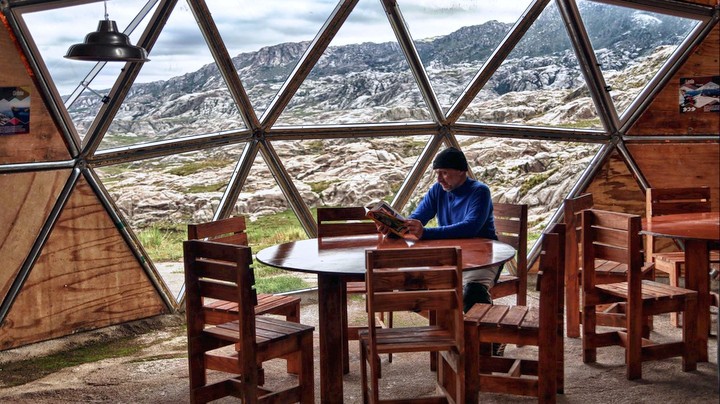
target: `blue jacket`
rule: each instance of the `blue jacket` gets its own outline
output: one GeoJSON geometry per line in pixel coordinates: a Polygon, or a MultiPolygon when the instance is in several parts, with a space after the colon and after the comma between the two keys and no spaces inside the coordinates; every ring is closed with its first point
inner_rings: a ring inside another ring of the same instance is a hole
{"type": "Polygon", "coordinates": [[[449,192],[445,191],[438,182],[433,185],[409,218],[416,219],[426,225],[433,217],[437,217],[438,227],[424,228],[422,239],[468,238],[479,237],[497,240],[493,216],[493,207],[489,187],[485,184],[469,177],[461,186],[449,192]]]}

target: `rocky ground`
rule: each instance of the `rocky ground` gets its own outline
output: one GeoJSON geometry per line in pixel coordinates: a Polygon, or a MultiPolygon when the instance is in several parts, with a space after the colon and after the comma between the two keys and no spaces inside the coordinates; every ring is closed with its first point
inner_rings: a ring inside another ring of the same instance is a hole
{"type": "MultiPolygon", "coordinates": [[[[31,345],[0,353],[0,402],[27,403],[181,403],[188,402],[188,378],[184,321],[182,315],[168,315],[31,345]],[[21,360],[66,352],[76,347],[96,344],[121,350],[129,343],[141,347],[132,354],[71,366],[37,379],[31,369],[17,365],[21,360]],[[24,379],[26,383],[8,386],[24,379]]],[[[702,403],[718,402],[717,338],[712,336],[709,342],[710,363],[699,363],[697,371],[682,373],[679,358],[644,363],[643,379],[638,381],[625,380],[622,349],[614,347],[599,350],[598,364],[586,365],[581,362],[581,340],[566,339],[565,356],[566,393],[558,397],[558,402],[581,403],[604,401],[618,403],[665,402],[702,403]]],[[[383,389],[404,397],[421,396],[434,392],[433,374],[429,372],[426,354],[394,355],[390,364],[383,358],[383,389]]],[[[345,403],[361,403],[358,345],[354,342],[351,346],[351,372],[344,378],[345,403]]],[[[317,301],[312,293],[303,296],[302,317],[304,322],[317,325],[317,301]]],[[[661,338],[678,336],[681,330],[670,327],[667,316],[660,316],[655,322],[655,335],[661,338]]],[[[535,399],[501,395],[481,394],[481,401],[493,403],[535,402],[535,399]]],[[[365,321],[362,300],[351,301],[352,321],[365,321]]],[[[284,362],[276,361],[265,365],[267,375],[282,374],[284,362]]],[[[535,348],[509,346],[505,354],[533,355],[535,348]]],[[[319,372],[316,366],[316,394],[319,403],[319,372]]],[[[316,331],[315,346],[316,365],[318,361],[318,340],[316,331]]],[[[537,304],[537,296],[531,295],[531,304],[537,304]]],[[[713,335],[718,331],[713,323],[713,335]]]]}

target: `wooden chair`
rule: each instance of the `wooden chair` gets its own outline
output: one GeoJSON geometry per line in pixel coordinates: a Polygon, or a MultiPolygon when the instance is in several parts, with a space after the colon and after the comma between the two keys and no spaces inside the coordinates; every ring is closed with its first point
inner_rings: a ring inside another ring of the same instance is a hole
{"type": "MultiPolygon", "coordinates": [[[[188,224],[188,240],[195,240],[201,239],[224,243],[246,246],[248,245],[248,236],[246,232],[246,219],[242,215],[229,218],[195,224],[188,224]]],[[[261,293],[256,295],[258,301],[255,307],[256,315],[270,314],[284,316],[287,321],[300,323],[300,308],[301,298],[293,296],[261,293]]],[[[218,324],[230,321],[236,318],[238,309],[236,302],[229,302],[221,300],[204,302],[205,317],[208,324],[218,324]]],[[[288,371],[292,373],[299,371],[298,364],[292,359],[288,359],[288,371]]]]}
{"type": "Polygon", "coordinates": [[[516,305],[526,305],[527,301],[527,224],[528,206],[503,203],[493,203],[495,229],[499,240],[513,246],[517,251],[517,258],[511,262],[515,262],[514,269],[510,275],[501,274],[497,282],[491,289],[490,293],[493,298],[498,298],[507,296],[516,295],[516,305]]]}
{"type": "Polygon", "coordinates": [[[186,290],[186,305],[190,398],[192,403],[202,403],[228,396],[240,397],[244,402],[293,402],[312,403],[314,399],[313,345],[313,327],[266,316],[256,316],[255,309],[257,298],[254,288],[254,275],[251,267],[252,257],[250,247],[197,240],[184,241],[184,257],[186,290]],[[300,366],[297,384],[289,386],[286,381],[282,390],[272,392],[262,387],[265,376],[260,370],[260,365],[267,360],[290,356],[295,357],[300,366]],[[218,324],[211,324],[206,321],[206,311],[203,304],[204,299],[216,299],[236,303],[238,308],[234,321],[218,324]],[[232,374],[217,381],[208,384],[207,375],[208,369],[232,374]]]}
{"type": "Polygon", "coordinates": [[[476,304],[465,314],[466,368],[466,402],[478,402],[478,392],[491,392],[539,397],[539,402],[555,403],[557,393],[562,393],[564,389],[563,298],[564,224],[555,225],[553,232],[544,234],[543,249],[539,261],[539,268],[543,273],[540,289],[540,307],[476,304]],[[538,346],[538,355],[536,360],[491,356],[491,343],[500,343],[538,346]]]}
{"type": "MultiPolygon", "coordinates": [[[[379,354],[401,352],[439,352],[438,382],[445,396],[419,399],[422,403],[439,402],[451,402],[464,403],[464,342],[462,300],[462,254],[459,248],[447,247],[443,248],[421,248],[370,250],[366,252],[366,276],[368,328],[360,332],[360,344],[363,402],[377,403],[381,401],[378,381],[380,368],[378,361],[367,358],[376,358],[379,354]],[[425,310],[438,313],[436,325],[408,326],[389,328],[373,327],[377,313],[399,311],[420,311],[425,310]]],[[[408,402],[412,400],[382,400],[394,402],[408,402]]]]}
{"type": "MultiPolygon", "coordinates": [[[[364,207],[359,206],[355,207],[317,207],[318,239],[332,237],[371,234],[378,234],[376,224],[366,217],[364,207]]],[[[352,326],[348,325],[347,295],[364,295],[366,291],[364,281],[347,281],[345,285],[345,291],[342,302],[344,335],[343,342],[343,365],[345,373],[349,372],[349,357],[348,340],[358,340],[358,331],[365,326],[352,326]]],[[[388,319],[388,326],[392,325],[391,315],[388,319]]],[[[384,324],[384,316],[379,319],[384,324]]]]}
{"type": "MultiPolygon", "coordinates": [[[[671,214],[705,212],[711,212],[711,192],[709,187],[683,188],[648,188],[646,192],[646,220],[651,221],[653,217],[671,214]]],[[[651,235],[645,235],[648,255],[647,260],[655,263],[655,270],[668,274],[670,285],[679,286],[679,280],[682,275],[685,264],[685,253],[678,248],[672,249],[669,242],[664,245],[657,239],[651,235]]],[[[713,249],[710,253],[710,263],[720,263],[720,252],[713,249]]],[[[671,313],[671,321],[675,326],[679,326],[679,318],[678,313],[671,313]]]]}
{"type": "MultiPolygon", "coordinates": [[[[580,325],[582,320],[580,300],[582,277],[582,247],[580,243],[581,222],[580,218],[583,211],[592,209],[594,204],[592,194],[585,194],[572,198],[564,199],[565,247],[565,296],[567,337],[580,338],[580,325]]],[[[621,282],[626,280],[628,268],[624,263],[598,259],[594,263],[596,278],[596,283],[606,283],[621,282]]],[[[623,303],[600,306],[597,318],[598,325],[621,327],[625,324],[623,303]]],[[[644,275],[646,279],[652,279],[653,273],[648,266],[644,275]]],[[[647,336],[651,327],[651,322],[649,318],[643,332],[647,336]]]]}
{"type": "MultiPolygon", "coordinates": [[[[642,337],[644,317],[677,311],[681,311],[691,318],[697,316],[697,292],[665,284],[643,279],[642,241],[640,216],[592,209],[583,211],[581,237],[583,257],[582,289],[583,299],[583,362],[588,363],[596,362],[597,347],[620,345],[625,349],[626,372],[628,380],[642,378],[642,361],[681,356],[684,371],[695,370],[697,360],[693,347],[697,335],[694,327],[683,325],[682,341],[658,343],[642,337]],[[626,302],[625,328],[599,333],[596,329],[596,306],[614,302],[626,302]],[[597,284],[594,263],[598,258],[623,263],[629,268],[625,282],[597,284]]],[[[652,262],[644,265],[652,268],[652,262]]]]}

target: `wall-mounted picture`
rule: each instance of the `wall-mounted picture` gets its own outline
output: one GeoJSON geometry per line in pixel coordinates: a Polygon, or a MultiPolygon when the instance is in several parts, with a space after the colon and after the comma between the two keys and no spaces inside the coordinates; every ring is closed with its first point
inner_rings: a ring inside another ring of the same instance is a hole
{"type": "Polygon", "coordinates": [[[29,90],[23,87],[0,87],[0,135],[6,135],[25,134],[29,133],[30,121],[30,94],[29,90]]]}
{"type": "Polygon", "coordinates": [[[711,112],[720,113],[720,76],[708,76],[704,77],[680,78],[679,103],[680,101],[680,113],[711,112]]]}

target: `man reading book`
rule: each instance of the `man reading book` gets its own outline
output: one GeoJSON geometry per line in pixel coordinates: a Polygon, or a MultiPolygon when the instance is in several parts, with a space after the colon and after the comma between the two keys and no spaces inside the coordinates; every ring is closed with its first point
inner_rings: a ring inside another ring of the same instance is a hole
{"type": "MultiPolygon", "coordinates": [[[[436,155],[432,167],[437,177],[437,181],[429,190],[415,210],[406,221],[408,232],[420,239],[437,239],[482,237],[497,240],[493,216],[493,208],[489,186],[467,176],[468,164],[463,152],[453,147],[448,147],[436,155]],[[438,227],[424,227],[433,217],[437,218],[438,227]]],[[[465,313],[476,303],[493,303],[489,291],[497,280],[501,266],[493,268],[463,271],[463,304],[465,313]]],[[[386,235],[390,232],[387,227],[379,225],[378,230],[386,235]]]]}

